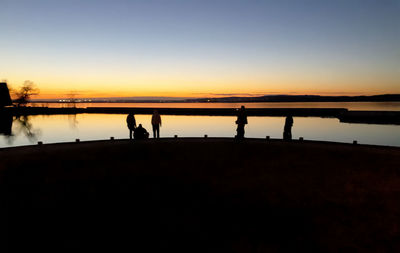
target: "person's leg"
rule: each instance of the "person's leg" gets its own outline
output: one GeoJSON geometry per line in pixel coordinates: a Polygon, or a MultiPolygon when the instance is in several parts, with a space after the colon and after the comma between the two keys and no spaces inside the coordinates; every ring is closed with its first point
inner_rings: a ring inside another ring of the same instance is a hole
{"type": "Polygon", "coordinates": [[[160,128],[158,124],[156,129],[157,137],[158,138],[160,138],[160,128]]]}
{"type": "Polygon", "coordinates": [[[152,124],[153,136],[153,138],[156,138],[156,125],[152,124]]]}
{"type": "Polygon", "coordinates": [[[238,125],[237,133],[238,139],[243,139],[244,137],[244,125],[238,125]]]}
{"type": "Polygon", "coordinates": [[[130,128],[129,130],[129,138],[132,139],[132,134],[133,132],[130,128]]]}

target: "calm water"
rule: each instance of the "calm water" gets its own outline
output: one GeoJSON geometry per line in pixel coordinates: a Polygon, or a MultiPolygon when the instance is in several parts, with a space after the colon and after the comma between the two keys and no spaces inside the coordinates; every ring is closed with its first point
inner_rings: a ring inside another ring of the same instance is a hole
{"type": "MultiPolygon", "coordinates": [[[[380,111],[384,110],[389,111],[400,111],[400,102],[339,102],[341,103],[333,102],[311,102],[303,103],[305,102],[279,103],[275,103],[271,102],[269,103],[78,103],[74,106],[84,108],[87,107],[134,107],[169,108],[238,108],[242,105],[244,105],[248,108],[346,108],[350,110],[375,110],[380,111]]],[[[52,103],[42,104],[34,103],[33,106],[62,107],[69,107],[73,106],[71,103],[52,103]]]]}
{"type": "MultiPolygon", "coordinates": [[[[45,143],[66,142],[71,142],[78,138],[82,140],[95,140],[108,139],[112,136],[117,139],[128,137],[128,130],[126,126],[126,115],[90,114],[71,115],[31,116],[27,118],[12,119],[12,136],[0,135],[0,147],[6,147],[35,144],[38,140],[45,143]]],[[[294,125],[292,130],[293,138],[297,139],[301,136],[310,140],[321,140],[351,143],[354,139],[363,144],[372,144],[396,146],[400,146],[400,126],[390,125],[373,125],[340,123],[338,119],[303,117],[294,117],[294,125]]],[[[161,137],[172,137],[176,134],[181,137],[200,137],[206,134],[211,137],[233,137],[236,133],[235,117],[223,116],[162,116],[162,126],[160,132],[161,137]]],[[[284,122],[284,117],[249,117],[246,129],[246,137],[253,137],[264,138],[268,135],[272,138],[282,138],[284,122]]],[[[151,115],[136,115],[136,123],[141,123],[151,134],[151,115]]],[[[8,128],[2,125],[2,129],[8,128]]]]}

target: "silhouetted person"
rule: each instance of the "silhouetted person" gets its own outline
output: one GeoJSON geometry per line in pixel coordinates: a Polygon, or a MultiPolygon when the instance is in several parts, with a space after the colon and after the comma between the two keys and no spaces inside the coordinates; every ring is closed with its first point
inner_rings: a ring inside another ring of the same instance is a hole
{"type": "Polygon", "coordinates": [[[136,128],[135,127],[134,134],[134,138],[135,140],[146,139],[149,137],[149,134],[146,129],[142,127],[142,124],[138,124],[140,125],[136,128]]]}
{"type": "Polygon", "coordinates": [[[127,126],[129,130],[129,134],[131,140],[133,136],[133,131],[135,130],[136,126],[136,121],[133,113],[129,113],[131,114],[128,114],[127,119],[126,117],[127,126]]]}
{"type": "Polygon", "coordinates": [[[292,138],[292,134],[291,132],[293,124],[293,117],[290,115],[286,117],[285,122],[283,135],[283,139],[286,140],[291,140],[292,138]]]}
{"type": "Polygon", "coordinates": [[[247,121],[247,116],[244,105],[243,107],[242,105],[240,109],[239,109],[236,122],[237,126],[237,133],[236,138],[238,139],[242,139],[244,138],[245,130],[244,131],[245,126],[248,122],[247,121]]]}
{"type": "Polygon", "coordinates": [[[10,95],[9,90],[7,86],[7,83],[3,82],[5,83],[0,83],[0,108],[6,106],[12,105],[12,101],[10,95]]]}
{"type": "Polygon", "coordinates": [[[161,123],[161,118],[157,110],[154,110],[154,112],[152,116],[151,122],[153,131],[153,138],[159,138],[159,134],[161,123]]]}

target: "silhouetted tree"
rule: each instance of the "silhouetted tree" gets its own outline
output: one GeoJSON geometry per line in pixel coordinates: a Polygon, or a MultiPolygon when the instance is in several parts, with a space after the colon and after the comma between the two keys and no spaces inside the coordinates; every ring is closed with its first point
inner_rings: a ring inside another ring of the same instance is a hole
{"type": "Polygon", "coordinates": [[[67,94],[68,98],[67,100],[69,101],[68,103],[68,107],[76,108],[77,99],[76,96],[80,94],[76,91],[71,91],[69,92],[71,93],[67,94]]]}
{"type": "Polygon", "coordinates": [[[37,88],[36,87],[33,82],[29,81],[25,81],[19,90],[15,92],[17,98],[13,101],[17,104],[18,108],[20,106],[24,106],[28,103],[29,103],[31,96],[39,94],[39,89],[37,88]]]}

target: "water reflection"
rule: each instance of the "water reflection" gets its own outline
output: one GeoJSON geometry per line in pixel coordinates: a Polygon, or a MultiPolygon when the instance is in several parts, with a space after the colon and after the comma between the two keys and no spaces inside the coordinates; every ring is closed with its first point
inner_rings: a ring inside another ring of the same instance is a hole
{"type": "Polygon", "coordinates": [[[49,103],[45,104],[39,103],[31,103],[30,106],[47,107],[60,107],[62,108],[75,106],[79,108],[94,107],[136,107],[159,108],[239,108],[242,104],[247,108],[346,108],[350,110],[390,111],[400,111],[400,102],[264,102],[244,103],[239,103],[78,103],[74,104],[68,103],[49,103]]]}
{"type": "Polygon", "coordinates": [[[13,116],[10,114],[4,114],[0,113],[0,135],[11,136],[12,134],[12,128],[13,116]]]}
{"type": "MultiPolygon", "coordinates": [[[[77,115],[41,115],[15,118],[8,116],[2,116],[0,128],[0,147],[28,145],[35,141],[41,141],[45,143],[72,142],[76,139],[87,140],[103,140],[112,137],[119,139],[129,139],[126,123],[126,115],[94,114],[79,114],[77,115]]],[[[392,136],[400,136],[400,126],[388,125],[374,125],[341,123],[338,119],[328,118],[294,117],[295,124],[291,130],[292,138],[297,139],[302,136],[307,140],[316,140],[333,141],[350,143],[355,139],[361,144],[371,144],[400,146],[400,139],[392,136]]],[[[161,115],[163,120],[163,129],[160,133],[161,138],[177,136],[181,137],[202,137],[206,134],[210,137],[226,137],[233,138],[236,133],[236,117],[232,116],[183,116],[161,115]]],[[[285,124],[285,117],[248,117],[248,123],[246,127],[246,138],[264,138],[268,135],[272,138],[282,139],[282,134],[285,124]]],[[[136,122],[142,124],[145,129],[152,129],[151,115],[135,115],[136,122]]]]}
{"type": "Polygon", "coordinates": [[[28,116],[18,116],[14,119],[13,123],[17,124],[16,125],[16,128],[14,128],[16,132],[15,134],[18,135],[24,135],[32,143],[36,141],[40,134],[40,130],[34,128],[32,122],[31,124],[30,117],[28,116]]]}
{"type": "Polygon", "coordinates": [[[32,143],[36,141],[40,135],[41,131],[38,129],[34,128],[29,116],[18,116],[14,117],[11,115],[1,115],[0,122],[0,134],[4,136],[8,145],[13,145],[14,141],[17,136],[25,136],[28,142],[32,143]]]}
{"type": "Polygon", "coordinates": [[[77,115],[75,114],[70,114],[72,115],[68,115],[68,119],[70,127],[70,128],[75,129],[77,128],[79,123],[77,119],[77,115]]]}

